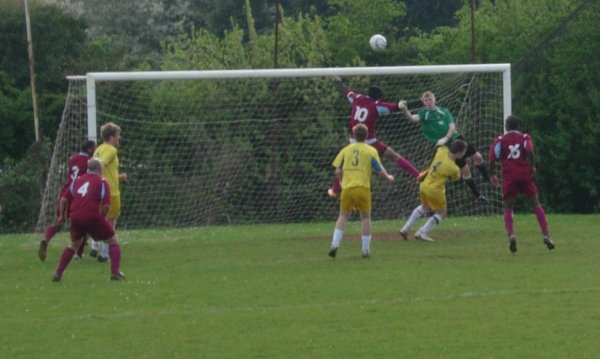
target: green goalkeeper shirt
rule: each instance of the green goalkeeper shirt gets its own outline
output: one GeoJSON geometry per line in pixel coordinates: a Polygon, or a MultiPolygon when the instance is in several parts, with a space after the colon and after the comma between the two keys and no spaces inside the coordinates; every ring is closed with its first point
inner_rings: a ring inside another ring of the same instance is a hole
{"type": "MultiPolygon", "coordinates": [[[[421,124],[423,133],[425,137],[429,142],[436,143],[441,138],[447,135],[449,126],[453,122],[453,118],[448,109],[437,106],[431,109],[424,108],[418,112],[419,120],[421,124]]],[[[453,133],[452,139],[456,139],[459,135],[458,131],[453,133]]]]}

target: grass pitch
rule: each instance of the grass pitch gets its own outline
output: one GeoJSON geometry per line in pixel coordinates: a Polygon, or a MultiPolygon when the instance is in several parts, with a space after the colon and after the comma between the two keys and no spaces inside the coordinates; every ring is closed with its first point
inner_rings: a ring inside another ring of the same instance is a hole
{"type": "Polygon", "coordinates": [[[533,215],[516,215],[515,226],[519,248],[515,255],[509,252],[501,217],[479,218],[447,218],[431,235],[437,242],[402,241],[397,233],[403,221],[375,221],[371,259],[360,258],[359,223],[352,222],[335,260],[327,256],[334,223],[213,227],[119,232],[123,255],[122,269],[128,279],[123,282],[109,282],[109,266],[88,258],[71,264],[60,283],[50,281],[68,234],[63,230],[50,245],[46,262],[37,260],[38,235],[0,235],[0,358],[362,358],[590,358],[599,356],[600,311],[599,252],[600,216],[549,215],[549,224],[557,249],[549,252],[543,244],[533,215]]]}

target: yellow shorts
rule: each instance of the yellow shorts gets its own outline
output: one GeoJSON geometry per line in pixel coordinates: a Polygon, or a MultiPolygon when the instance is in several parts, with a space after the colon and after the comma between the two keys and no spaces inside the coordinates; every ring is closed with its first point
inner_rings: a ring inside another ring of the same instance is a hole
{"type": "Polygon", "coordinates": [[[118,196],[111,196],[109,210],[107,214],[107,218],[110,220],[115,219],[119,217],[121,212],[121,204],[120,195],[116,195],[118,196]]]}
{"type": "Polygon", "coordinates": [[[352,212],[357,210],[363,213],[370,212],[371,208],[371,193],[370,188],[362,187],[350,187],[352,188],[342,189],[340,201],[340,211],[345,213],[352,212]]]}
{"type": "Polygon", "coordinates": [[[426,191],[420,190],[419,193],[420,201],[434,211],[441,210],[445,209],[447,205],[445,193],[443,192],[436,192],[426,191]]]}

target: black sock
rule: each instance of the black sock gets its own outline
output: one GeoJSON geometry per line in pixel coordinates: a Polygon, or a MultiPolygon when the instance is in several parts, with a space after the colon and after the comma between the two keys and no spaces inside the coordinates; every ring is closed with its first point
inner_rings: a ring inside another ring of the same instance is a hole
{"type": "Polygon", "coordinates": [[[482,163],[482,164],[476,166],[482,177],[485,181],[489,181],[489,176],[486,165],[482,163]]]}
{"type": "Polygon", "coordinates": [[[480,197],[480,193],[476,186],[474,179],[471,177],[467,179],[464,179],[465,184],[468,186],[475,197],[478,198],[480,197]]]}

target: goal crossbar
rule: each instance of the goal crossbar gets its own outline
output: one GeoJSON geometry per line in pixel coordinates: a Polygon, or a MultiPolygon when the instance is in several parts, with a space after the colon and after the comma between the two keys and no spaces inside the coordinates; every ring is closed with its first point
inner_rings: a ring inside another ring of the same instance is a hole
{"type": "Polygon", "coordinates": [[[314,68],[292,69],[250,69],[228,70],[184,71],[149,71],[127,72],[91,72],[86,74],[87,99],[88,139],[97,140],[96,101],[96,83],[103,81],[133,81],[156,80],[187,80],[210,79],[259,78],[275,78],[337,76],[386,75],[436,74],[453,73],[498,72],[503,73],[503,119],[512,114],[510,64],[506,63],[499,64],[468,64],[446,65],[402,66],[367,67],[314,68]]]}

